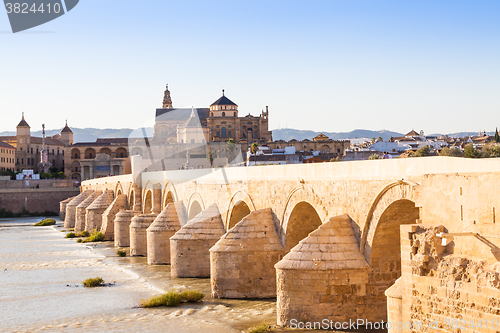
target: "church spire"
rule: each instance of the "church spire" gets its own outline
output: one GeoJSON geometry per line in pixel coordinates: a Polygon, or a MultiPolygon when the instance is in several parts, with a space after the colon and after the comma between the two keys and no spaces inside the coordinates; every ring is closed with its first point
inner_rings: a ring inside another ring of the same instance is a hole
{"type": "Polygon", "coordinates": [[[163,105],[163,109],[169,109],[173,108],[172,103],[172,102],[169,89],[168,88],[168,84],[166,84],[166,89],[164,93],[163,105]]]}

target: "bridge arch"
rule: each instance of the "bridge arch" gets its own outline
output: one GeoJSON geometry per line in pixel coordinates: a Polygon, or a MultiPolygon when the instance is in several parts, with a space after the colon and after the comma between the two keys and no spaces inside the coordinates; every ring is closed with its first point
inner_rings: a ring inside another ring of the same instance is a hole
{"type": "Polygon", "coordinates": [[[119,195],[124,193],[123,187],[122,186],[120,182],[121,181],[118,181],[115,187],[114,193],[116,198],[119,195]]]}
{"type": "Polygon", "coordinates": [[[198,192],[194,192],[190,197],[189,199],[188,206],[188,221],[195,217],[197,215],[205,209],[205,205],[203,200],[201,196],[198,192]]]}
{"type": "MultiPolygon", "coordinates": [[[[375,237],[379,237],[384,234],[382,230],[377,233],[378,227],[385,228],[389,222],[388,216],[391,216],[393,228],[397,228],[397,241],[399,245],[399,229],[396,225],[415,223],[419,215],[419,209],[415,205],[417,184],[410,181],[401,180],[391,183],[384,187],[379,193],[371,206],[368,214],[366,220],[361,237],[360,252],[363,253],[368,263],[371,263],[372,253],[375,237]]],[[[396,254],[400,254],[399,248],[396,254]]]]}
{"type": "Polygon", "coordinates": [[[282,242],[286,248],[287,252],[301,240],[327,220],[328,216],[328,212],[320,198],[316,195],[312,189],[304,185],[299,185],[290,192],[286,200],[281,222],[280,235],[282,242]],[[286,241],[290,231],[290,240],[286,241]],[[308,216],[307,214],[313,214],[308,216]]]}
{"type": "Polygon", "coordinates": [[[294,206],[287,221],[287,227],[285,241],[285,253],[287,253],[303,239],[307,237],[310,233],[318,228],[322,224],[322,220],[314,207],[309,203],[305,201],[301,201],[294,206]]]}
{"type": "Polygon", "coordinates": [[[233,195],[229,203],[226,216],[226,221],[225,225],[226,231],[230,229],[240,221],[252,211],[255,211],[255,206],[251,198],[247,192],[240,190],[233,195]]]}
{"type": "Polygon", "coordinates": [[[144,214],[148,214],[152,212],[153,200],[153,191],[150,189],[146,189],[144,193],[143,200],[143,208],[144,206],[143,212],[144,214]]]}
{"type": "Polygon", "coordinates": [[[164,209],[167,205],[167,204],[178,200],[178,196],[176,190],[174,186],[171,182],[167,182],[163,190],[162,197],[163,198],[162,203],[162,209],[164,209]]]}
{"type": "Polygon", "coordinates": [[[136,191],[135,186],[131,183],[130,182],[128,197],[128,206],[130,210],[134,210],[135,202],[136,199],[134,198],[138,195],[140,195],[140,193],[136,193],[136,191]]]}

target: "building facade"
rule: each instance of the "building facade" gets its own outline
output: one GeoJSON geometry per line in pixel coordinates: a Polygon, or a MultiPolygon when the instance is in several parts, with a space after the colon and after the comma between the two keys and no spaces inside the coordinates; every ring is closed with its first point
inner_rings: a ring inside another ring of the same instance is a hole
{"type": "Polygon", "coordinates": [[[10,170],[14,171],[15,167],[15,154],[16,148],[2,141],[0,141],[0,171],[3,171],[10,170]]]}
{"type": "MultiPolygon", "coordinates": [[[[39,165],[44,142],[48,157],[48,161],[51,165],[52,171],[63,172],[69,178],[78,182],[99,176],[120,175],[127,171],[128,151],[128,138],[110,138],[98,139],[94,142],[84,142],[74,143],[72,130],[66,124],[59,134],[44,138],[31,136],[31,128],[22,114],[22,118],[16,128],[16,136],[1,136],[0,140],[14,149],[14,153],[6,153],[11,155],[4,158],[13,158],[13,162],[10,166],[11,170],[20,172],[27,169],[32,169],[36,173],[40,172],[39,165]],[[104,158],[110,166],[109,170],[100,165],[104,158]],[[97,154],[106,154],[109,158],[102,157],[96,161],[97,154]],[[88,167],[83,175],[82,162],[88,167]],[[99,172],[90,169],[95,163],[99,172]]],[[[2,151],[10,148],[1,146],[2,151]]]]}

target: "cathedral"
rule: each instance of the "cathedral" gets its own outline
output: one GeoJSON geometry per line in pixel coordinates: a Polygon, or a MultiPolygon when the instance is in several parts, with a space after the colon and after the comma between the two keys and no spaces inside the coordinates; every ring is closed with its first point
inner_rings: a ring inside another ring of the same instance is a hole
{"type": "Polygon", "coordinates": [[[237,143],[250,145],[255,142],[262,144],[272,141],[272,132],[268,128],[268,107],[258,116],[247,115],[240,118],[238,111],[238,105],[225,96],[224,89],[221,97],[211,104],[209,108],[185,109],[179,109],[173,108],[171,95],[167,85],[164,95],[162,108],[157,109],[156,113],[154,131],[154,140],[158,142],[177,144],[198,143],[225,142],[232,138],[237,143]]]}

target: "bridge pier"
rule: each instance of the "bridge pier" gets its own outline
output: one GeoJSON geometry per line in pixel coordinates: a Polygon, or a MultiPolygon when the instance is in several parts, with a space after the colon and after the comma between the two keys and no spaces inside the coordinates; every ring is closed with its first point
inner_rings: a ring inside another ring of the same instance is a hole
{"type": "Polygon", "coordinates": [[[64,223],[64,228],[74,228],[75,226],[76,212],[76,207],[82,202],[92,193],[93,193],[93,190],[85,190],[69,202],[66,206],[66,211],[64,223]]]}
{"type": "Polygon", "coordinates": [[[114,222],[116,215],[119,212],[127,209],[127,199],[125,194],[118,194],[114,200],[104,212],[102,215],[102,222],[101,231],[104,235],[104,241],[110,241],[114,240],[114,222]]]}
{"type": "Polygon", "coordinates": [[[253,211],[245,217],[231,229],[210,249],[212,294],[214,298],[268,298],[276,296],[276,273],[274,266],[284,254],[284,249],[278,237],[271,208],[253,211]]]}
{"type": "Polygon", "coordinates": [[[97,199],[102,193],[101,191],[95,191],[91,194],[76,207],[75,228],[75,232],[81,232],[86,229],[85,228],[86,212],[87,207],[91,205],[93,201],[97,199]]]}
{"type": "Polygon", "coordinates": [[[109,190],[105,190],[97,199],[93,201],[91,205],[89,205],[86,209],[85,226],[85,230],[91,232],[95,229],[100,231],[102,223],[102,215],[104,212],[114,200],[114,195],[113,191],[109,190]]]}
{"type": "Polygon", "coordinates": [[[210,277],[210,248],[223,236],[225,232],[221,216],[216,204],[212,204],[181,228],[174,236],[170,238],[171,272],[171,277],[210,277]]]}
{"type": "Polygon", "coordinates": [[[75,197],[71,197],[60,202],[60,208],[59,215],[59,219],[63,221],[65,220],[66,210],[67,204],[77,196],[73,196],[75,197]]]}
{"type": "Polygon", "coordinates": [[[129,228],[130,236],[130,256],[147,256],[147,235],[146,230],[153,222],[157,216],[157,214],[151,213],[149,214],[141,214],[136,216],[132,218],[131,223],[129,228]]]}
{"type": "Polygon", "coordinates": [[[278,325],[289,325],[291,319],[299,321],[304,317],[311,322],[327,319],[336,322],[347,322],[361,319],[374,320],[378,315],[379,307],[374,306],[378,302],[377,298],[367,294],[367,287],[370,268],[365,258],[359,251],[359,245],[352,228],[349,216],[343,215],[332,218],[299,242],[280,262],[275,265],[277,272],[277,317],[278,325]]]}
{"type": "MultiPolygon", "coordinates": [[[[180,220],[177,211],[176,203],[169,203],[155,219],[153,223],[147,228],[147,251],[148,263],[149,265],[170,264],[170,239],[181,227],[180,220]]],[[[182,202],[177,202],[177,206],[182,205],[182,202]]]]}
{"type": "Polygon", "coordinates": [[[114,220],[114,243],[115,247],[130,247],[130,225],[133,217],[137,216],[137,215],[141,214],[141,211],[131,210],[126,210],[117,213],[114,220]]]}

